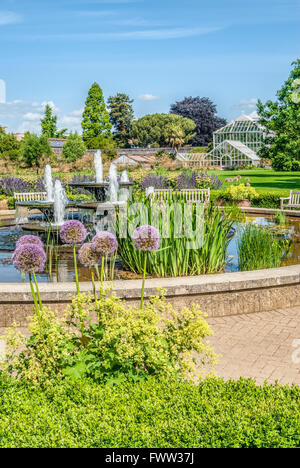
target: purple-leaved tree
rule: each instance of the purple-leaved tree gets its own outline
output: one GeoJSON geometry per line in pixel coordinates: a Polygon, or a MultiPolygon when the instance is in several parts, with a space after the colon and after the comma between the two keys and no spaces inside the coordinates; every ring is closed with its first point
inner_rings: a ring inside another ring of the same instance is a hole
{"type": "Polygon", "coordinates": [[[171,106],[170,113],[179,115],[183,117],[188,118],[194,121],[196,125],[196,135],[189,144],[196,146],[207,146],[213,139],[213,132],[227,124],[226,120],[217,116],[216,113],[217,111],[216,106],[209,98],[191,97],[187,97],[183,100],[177,102],[171,106]]]}

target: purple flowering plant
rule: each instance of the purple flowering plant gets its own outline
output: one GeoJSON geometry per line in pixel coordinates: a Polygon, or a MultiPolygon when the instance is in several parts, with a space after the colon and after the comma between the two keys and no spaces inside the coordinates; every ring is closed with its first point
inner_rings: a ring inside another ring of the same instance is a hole
{"type": "Polygon", "coordinates": [[[144,252],[144,262],[143,277],[141,297],[141,310],[143,309],[144,301],[145,280],[146,276],[147,262],[147,253],[156,251],[160,248],[161,238],[159,231],[155,227],[148,225],[138,227],[133,233],[132,236],[132,240],[136,249],[144,252]]]}

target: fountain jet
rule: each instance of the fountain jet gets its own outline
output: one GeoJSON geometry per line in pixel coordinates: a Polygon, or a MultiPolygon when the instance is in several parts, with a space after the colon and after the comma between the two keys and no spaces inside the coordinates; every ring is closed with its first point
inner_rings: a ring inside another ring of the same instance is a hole
{"type": "Polygon", "coordinates": [[[118,196],[119,186],[117,170],[116,165],[112,163],[110,167],[109,174],[109,193],[110,203],[117,203],[118,201],[118,196]]]}
{"type": "Polygon", "coordinates": [[[52,170],[50,165],[46,165],[45,170],[44,182],[45,188],[47,194],[46,197],[46,201],[49,202],[53,202],[54,200],[54,187],[52,174],[52,170]]]}
{"type": "Polygon", "coordinates": [[[103,167],[102,158],[102,154],[100,150],[98,150],[95,154],[94,159],[94,163],[96,174],[96,183],[103,183],[103,167]]]}
{"type": "Polygon", "coordinates": [[[57,179],[55,182],[54,189],[54,221],[55,225],[61,225],[64,223],[65,209],[65,208],[67,204],[67,199],[64,188],[62,186],[61,181],[57,179]]]}

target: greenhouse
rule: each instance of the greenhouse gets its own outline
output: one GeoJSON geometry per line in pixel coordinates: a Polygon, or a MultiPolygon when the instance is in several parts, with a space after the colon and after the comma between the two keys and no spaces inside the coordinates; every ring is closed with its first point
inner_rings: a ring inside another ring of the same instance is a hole
{"type": "Polygon", "coordinates": [[[220,129],[214,132],[214,149],[204,157],[207,165],[214,166],[229,167],[246,165],[251,164],[255,166],[259,164],[260,160],[258,152],[262,145],[265,137],[265,132],[263,127],[253,118],[242,114],[239,118],[220,129]]]}

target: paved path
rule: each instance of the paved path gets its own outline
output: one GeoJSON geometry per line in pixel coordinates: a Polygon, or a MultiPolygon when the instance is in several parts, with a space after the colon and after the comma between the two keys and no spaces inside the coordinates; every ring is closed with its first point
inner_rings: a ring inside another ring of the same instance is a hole
{"type": "Polygon", "coordinates": [[[231,378],[236,379],[240,376],[254,378],[260,385],[266,380],[271,383],[277,380],[282,384],[293,383],[300,385],[300,306],[289,309],[279,309],[274,311],[227,317],[207,319],[215,334],[209,341],[217,353],[223,355],[216,369],[218,375],[227,379],[231,378]]]}

